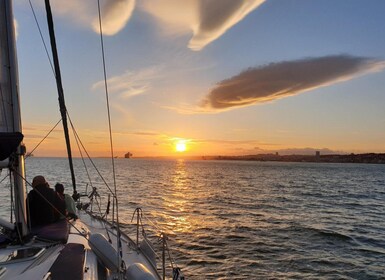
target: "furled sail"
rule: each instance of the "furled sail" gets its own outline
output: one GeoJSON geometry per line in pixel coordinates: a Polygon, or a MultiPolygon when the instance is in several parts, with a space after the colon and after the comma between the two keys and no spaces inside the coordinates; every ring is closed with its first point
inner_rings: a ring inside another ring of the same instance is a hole
{"type": "Polygon", "coordinates": [[[28,234],[27,223],[25,195],[26,191],[25,181],[24,158],[25,149],[21,142],[23,138],[22,131],[19,94],[19,88],[17,62],[15,42],[15,32],[11,0],[0,0],[0,154],[1,160],[9,158],[1,167],[8,167],[11,173],[13,180],[15,199],[15,209],[16,227],[22,237],[28,234]]]}
{"type": "Polygon", "coordinates": [[[1,18],[0,27],[0,132],[21,132],[20,109],[20,105],[18,92],[18,83],[16,55],[14,44],[14,34],[13,21],[9,16],[10,5],[7,5],[7,1],[0,1],[0,20],[1,18]]]}

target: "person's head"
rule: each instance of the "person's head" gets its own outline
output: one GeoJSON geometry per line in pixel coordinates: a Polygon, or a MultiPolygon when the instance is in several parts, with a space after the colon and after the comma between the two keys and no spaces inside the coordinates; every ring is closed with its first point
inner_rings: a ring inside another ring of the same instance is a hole
{"type": "Polygon", "coordinates": [[[32,187],[35,188],[35,187],[40,185],[44,185],[48,187],[49,187],[49,185],[43,176],[39,175],[34,177],[32,183],[32,187]]]}
{"type": "Polygon", "coordinates": [[[57,183],[56,183],[55,187],[55,191],[59,193],[59,194],[63,194],[64,192],[64,188],[63,184],[57,183]]]}

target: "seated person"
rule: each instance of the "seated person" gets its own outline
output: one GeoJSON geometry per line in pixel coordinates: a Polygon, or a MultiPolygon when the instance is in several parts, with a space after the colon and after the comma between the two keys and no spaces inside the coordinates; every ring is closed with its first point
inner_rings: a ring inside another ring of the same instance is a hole
{"type": "Polygon", "coordinates": [[[32,189],[29,193],[27,197],[27,208],[29,213],[28,217],[32,227],[37,226],[46,225],[57,221],[60,216],[60,212],[65,208],[64,203],[65,202],[61,203],[58,196],[54,190],[50,188],[48,184],[43,176],[36,176],[33,180],[32,185],[32,189]]]}
{"type": "Polygon", "coordinates": [[[64,194],[64,187],[62,184],[58,183],[55,186],[55,190],[61,199],[65,201],[65,209],[67,213],[67,216],[74,219],[77,219],[75,202],[71,196],[67,194],[64,194]]]}

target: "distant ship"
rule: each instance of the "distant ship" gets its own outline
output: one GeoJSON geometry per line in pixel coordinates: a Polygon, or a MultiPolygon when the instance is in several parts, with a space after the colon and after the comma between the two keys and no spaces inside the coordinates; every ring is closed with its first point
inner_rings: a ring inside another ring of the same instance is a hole
{"type": "Polygon", "coordinates": [[[130,158],[134,155],[132,153],[128,152],[127,152],[124,157],[126,158],[130,158]]]}

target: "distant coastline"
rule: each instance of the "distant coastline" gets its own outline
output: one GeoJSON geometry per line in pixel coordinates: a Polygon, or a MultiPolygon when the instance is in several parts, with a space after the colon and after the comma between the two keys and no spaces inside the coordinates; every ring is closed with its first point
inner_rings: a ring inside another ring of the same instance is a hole
{"type": "Polygon", "coordinates": [[[379,153],[349,154],[344,154],[342,155],[338,154],[320,155],[318,152],[314,155],[290,155],[268,154],[247,155],[241,156],[205,156],[201,158],[204,160],[233,160],[256,161],[267,161],[290,162],[310,162],[333,163],[362,163],[381,164],[385,164],[385,153],[379,153]]]}
{"type": "MultiPolygon", "coordinates": [[[[209,156],[197,156],[181,155],[177,157],[172,156],[135,157],[131,157],[128,159],[144,159],[167,160],[183,159],[188,160],[229,160],[248,161],[293,162],[338,163],[356,163],[379,164],[385,164],[385,153],[373,153],[353,154],[355,153],[347,154],[327,154],[323,155],[317,152],[313,155],[301,155],[297,154],[287,155],[282,155],[270,153],[263,154],[230,156],[223,155],[209,156]]],[[[44,158],[49,159],[53,159],[66,158],[64,157],[45,157],[33,156],[37,159],[44,158]]],[[[95,158],[108,159],[111,157],[100,156],[95,158]]],[[[127,158],[121,157],[114,157],[123,160],[127,160],[127,158]]],[[[73,158],[79,158],[78,156],[73,158]]]]}

